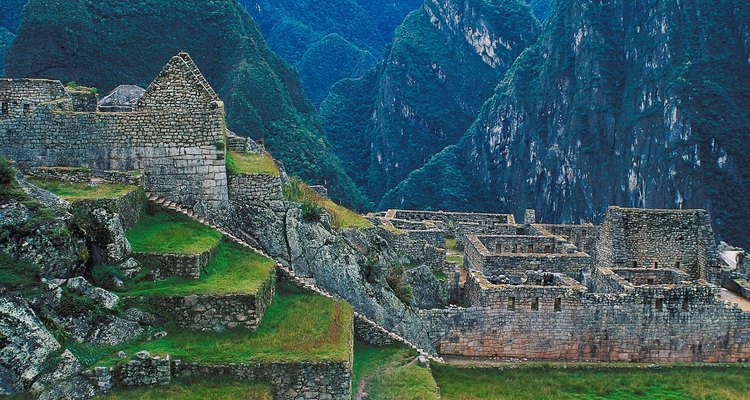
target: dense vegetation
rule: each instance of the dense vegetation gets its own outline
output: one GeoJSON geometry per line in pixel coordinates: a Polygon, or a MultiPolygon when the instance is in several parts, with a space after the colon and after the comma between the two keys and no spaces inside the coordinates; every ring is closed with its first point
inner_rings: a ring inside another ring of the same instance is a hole
{"type": "Polygon", "coordinates": [[[225,102],[229,127],[238,134],[264,140],[268,150],[285,164],[288,171],[308,181],[327,185],[333,197],[349,206],[360,209],[368,208],[368,203],[342,169],[338,160],[329,149],[317,120],[316,110],[304,95],[296,72],[269,49],[252,19],[239,4],[232,0],[206,2],[194,0],[180,1],[151,0],[139,2],[102,2],[90,0],[59,2],[32,0],[25,8],[22,26],[7,56],[6,73],[14,77],[46,77],[79,82],[99,88],[103,93],[125,83],[145,86],[156,76],[167,61],[179,51],[188,51],[225,102]]]}
{"type": "Polygon", "coordinates": [[[450,1],[445,6],[427,2],[423,8],[411,13],[396,31],[392,45],[383,62],[377,69],[356,80],[344,80],[335,85],[330,95],[320,106],[321,118],[331,141],[345,168],[357,183],[366,183],[366,193],[376,202],[389,189],[395,186],[411,172],[420,167],[433,155],[450,145],[455,144],[474,119],[484,101],[492,95],[494,88],[516,56],[537,37],[538,23],[528,6],[519,0],[487,1],[450,1]],[[481,40],[497,40],[510,44],[508,49],[498,45],[491,56],[477,49],[481,40]],[[464,31],[485,28],[484,36],[467,38],[464,31]],[[456,19],[443,8],[460,10],[456,19]]]}
{"type": "Polygon", "coordinates": [[[750,376],[745,368],[667,368],[662,370],[654,369],[623,368],[605,369],[578,367],[567,368],[523,367],[505,369],[483,368],[462,368],[450,366],[434,365],[433,374],[440,387],[442,398],[448,400],[512,399],[517,400],[568,399],[589,400],[688,399],[745,400],[750,392],[750,376]]]}
{"type": "Polygon", "coordinates": [[[13,41],[15,36],[9,31],[5,27],[0,27],[0,76],[4,76],[4,62],[7,51],[10,47],[13,41]]]}
{"type": "Polygon", "coordinates": [[[407,13],[419,7],[421,0],[401,0],[397,1],[365,0],[241,0],[241,2],[254,17],[272,49],[299,70],[305,92],[315,104],[319,104],[334,83],[344,78],[359,76],[382,57],[383,50],[392,37],[394,28],[399,25],[407,13]]]}

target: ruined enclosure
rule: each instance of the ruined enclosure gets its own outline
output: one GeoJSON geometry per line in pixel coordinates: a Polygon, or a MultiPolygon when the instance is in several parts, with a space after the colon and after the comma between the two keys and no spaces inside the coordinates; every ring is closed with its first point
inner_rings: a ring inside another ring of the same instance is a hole
{"type": "Polygon", "coordinates": [[[422,315],[430,324],[430,334],[441,354],[452,356],[613,361],[674,362],[710,361],[750,361],[750,314],[720,297],[721,271],[708,213],[702,210],[648,210],[611,207],[602,225],[535,224],[535,213],[525,212],[523,224],[516,224],[513,218],[496,216],[483,221],[472,221],[473,230],[452,230],[433,213],[390,210],[385,217],[407,219],[414,229],[420,223],[455,234],[464,247],[466,276],[457,290],[462,295],[464,307],[444,310],[421,310],[422,315]]]}

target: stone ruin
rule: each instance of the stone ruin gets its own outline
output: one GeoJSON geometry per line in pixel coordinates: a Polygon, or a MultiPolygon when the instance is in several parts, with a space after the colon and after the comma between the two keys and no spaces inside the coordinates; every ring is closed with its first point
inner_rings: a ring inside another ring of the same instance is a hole
{"type": "Polygon", "coordinates": [[[445,309],[421,310],[421,315],[430,325],[429,334],[441,355],[451,357],[488,357],[506,359],[667,362],[750,362],[750,293],[736,288],[743,272],[743,263],[732,270],[719,260],[709,215],[705,210],[652,210],[611,207],[601,225],[538,224],[533,211],[526,211],[523,224],[517,224],[512,216],[498,215],[390,210],[381,215],[381,222],[389,227],[404,228],[411,236],[455,236],[457,244],[464,249],[464,266],[457,268],[452,283],[456,306],[445,309]]]}

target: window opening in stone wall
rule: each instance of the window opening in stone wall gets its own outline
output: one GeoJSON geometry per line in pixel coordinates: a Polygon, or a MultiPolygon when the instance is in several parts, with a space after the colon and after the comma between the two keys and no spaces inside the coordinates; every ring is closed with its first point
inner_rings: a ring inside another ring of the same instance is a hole
{"type": "Polygon", "coordinates": [[[496,254],[502,254],[502,246],[503,245],[500,244],[496,245],[496,254]]]}
{"type": "Polygon", "coordinates": [[[544,248],[544,252],[547,253],[551,253],[551,246],[547,245],[544,248]]]}
{"type": "Polygon", "coordinates": [[[554,304],[554,311],[556,312],[560,312],[561,310],[561,298],[556,298],[554,304]]]}
{"type": "Polygon", "coordinates": [[[637,261],[633,261],[632,263],[632,267],[635,268],[639,267],[638,266],[638,262],[637,261]]]}
{"type": "Polygon", "coordinates": [[[9,114],[9,104],[6,102],[2,102],[2,114],[9,114]]]}
{"type": "Polygon", "coordinates": [[[531,306],[532,311],[538,311],[539,309],[539,299],[540,298],[536,297],[532,299],[531,306]]]}
{"type": "Polygon", "coordinates": [[[510,311],[515,311],[515,299],[514,297],[510,297],[509,299],[508,297],[507,309],[510,311]]]}
{"type": "Polygon", "coordinates": [[[661,298],[657,298],[656,300],[655,298],[655,307],[656,311],[662,311],[663,309],[663,301],[661,298]]]}
{"type": "Polygon", "coordinates": [[[515,244],[513,246],[513,253],[518,253],[518,246],[519,245],[515,244]]]}
{"type": "Polygon", "coordinates": [[[23,107],[23,111],[25,115],[31,114],[30,113],[30,104],[24,104],[23,107]]]}
{"type": "Polygon", "coordinates": [[[650,278],[648,279],[647,280],[647,284],[649,285],[653,285],[655,281],[654,279],[650,278]]]}
{"type": "Polygon", "coordinates": [[[533,245],[528,245],[528,253],[533,253],[534,251],[533,245]]]}
{"type": "Polygon", "coordinates": [[[683,298],[682,305],[682,311],[689,311],[689,300],[688,296],[686,296],[683,298]]]}
{"type": "Polygon", "coordinates": [[[658,268],[658,262],[655,261],[653,265],[654,268],[658,268]]]}
{"type": "Polygon", "coordinates": [[[675,264],[675,268],[678,269],[680,268],[680,261],[676,261],[675,264]]]}

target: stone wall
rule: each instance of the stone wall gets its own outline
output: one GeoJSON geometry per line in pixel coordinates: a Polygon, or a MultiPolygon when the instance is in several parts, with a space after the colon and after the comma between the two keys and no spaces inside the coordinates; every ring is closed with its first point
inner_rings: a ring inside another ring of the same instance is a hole
{"type": "Polygon", "coordinates": [[[561,293],[559,288],[519,289],[512,311],[504,303],[490,307],[419,311],[431,324],[429,331],[441,355],[450,355],[550,360],[650,362],[727,362],[750,361],[750,315],[717,299],[712,291],[702,288],[685,286],[650,290],[633,290],[623,295],[608,295],[588,293],[578,290],[561,293]],[[531,304],[537,296],[537,310],[531,304]],[[690,299],[685,310],[685,298],[690,299]]]}
{"type": "Polygon", "coordinates": [[[0,79],[0,121],[4,121],[29,115],[39,104],[66,97],[64,88],[61,82],[52,80],[32,79],[0,79]]]}
{"type": "Polygon", "coordinates": [[[406,256],[412,261],[418,264],[422,264],[436,270],[445,271],[447,267],[445,262],[446,258],[446,253],[444,249],[438,248],[423,240],[411,238],[408,234],[389,234],[387,236],[395,251],[406,256]]]}
{"type": "Polygon", "coordinates": [[[509,214],[460,213],[456,212],[399,210],[391,210],[387,213],[387,217],[411,221],[430,221],[434,222],[437,228],[445,231],[450,235],[457,237],[464,234],[488,234],[493,233],[499,226],[510,224],[515,224],[515,219],[513,215],[509,214]]]}
{"type": "Polygon", "coordinates": [[[255,331],[260,324],[265,313],[273,298],[275,291],[275,280],[276,274],[272,273],[255,294],[229,294],[177,296],[151,296],[134,299],[136,303],[147,302],[150,309],[159,309],[158,315],[170,315],[178,326],[191,330],[220,332],[229,329],[236,329],[240,328],[255,331]]]}
{"type": "Polygon", "coordinates": [[[156,280],[165,279],[171,277],[180,277],[192,279],[198,279],[208,264],[215,249],[199,254],[194,255],[176,254],[150,253],[133,253],[133,257],[140,263],[140,265],[150,271],[149,277],[156,280]]]}
{"type": "Polygon", "coordinates": [[[261,202],[265,202],[283,199],[282,186],[280,177],[266,174],[244,174],[235,176],[229,176],[229,193],[230,199],[239,201],[244,203],[261,202]]]}
{"type": "Polygon", "coordinates": [[[394,343],[393,339],[383,330],[360,317],[355,316],[354,323],[354,330],[355,338],[358,340],[373,346],[386,346],[394,343]]]}
{"type": "Polygon", "coordinates": [[[535,225],[535,228],[549,232],[549,234],[561,237],[589,255],[595,256],[596,245],[599,233],[600,226],[590,224],[582,225],[552,224],[535,225]]]}
{"type": "Polygon", "coordinates": [[[90,90],[87,91],[83,90],[76,90],[66,89],[66,92],[71,99],[73,103],[73,109],[77,112],[94,112],[98,111],[98,95],[94,92],[90,90]]]}
{"type": "Polygon", "coordinates": [[[600,238],[597,248],[597,259],[599,264],[608,267],[640,267],[671,268],[684,270],[697,279],[706,279],[710,273],[717,268],[716,245],[708,213],[703,210],[650,210],[610,207],[601,228],[600,238]]]}
{"type": "Polygon", "coordinates": [[[581,252],[570,254],[539,253],[517,254],[496,254],[488,250],[478,236],[468,236],[467,239],[470,244],[465,247],[465,265],[467,269],[481,271],[491,280],[501,276],[523,276],[526,271],[542,271],[566,274],[571,277],[578,278],[583,270],[591,268],[592,260],[590,256],[581,252]]]}
{"type": "Polygon", "coordinates": [[[194,64],[182,55],[173,58],[143,96],[136,111],[131,113],[76,113],[60,109],[72,110],[72,106],[62,104],[71,99],[40,105],[23,117],[0,120],[0,155],[12,157],[22,169],[37,166],[54,166],[87,167],[93,170],[145,171],[145,189],[157,195],[184,205],[205,217],[221,217],[228,206],[225,160],[225,125],[223,104],[210,94],[194,64]]]}
{"type": "Polygon", "coordinates": [[[145,193],[142,188],[138,188],[116,199],[101,199],[78,201],[73,204],[74,210],[81,210],[88,214],[99,208],[105,209],[112,213],[118,214],[124,230],[128,230],[136,225],[145,206],[146,198],[145,193]]]}

